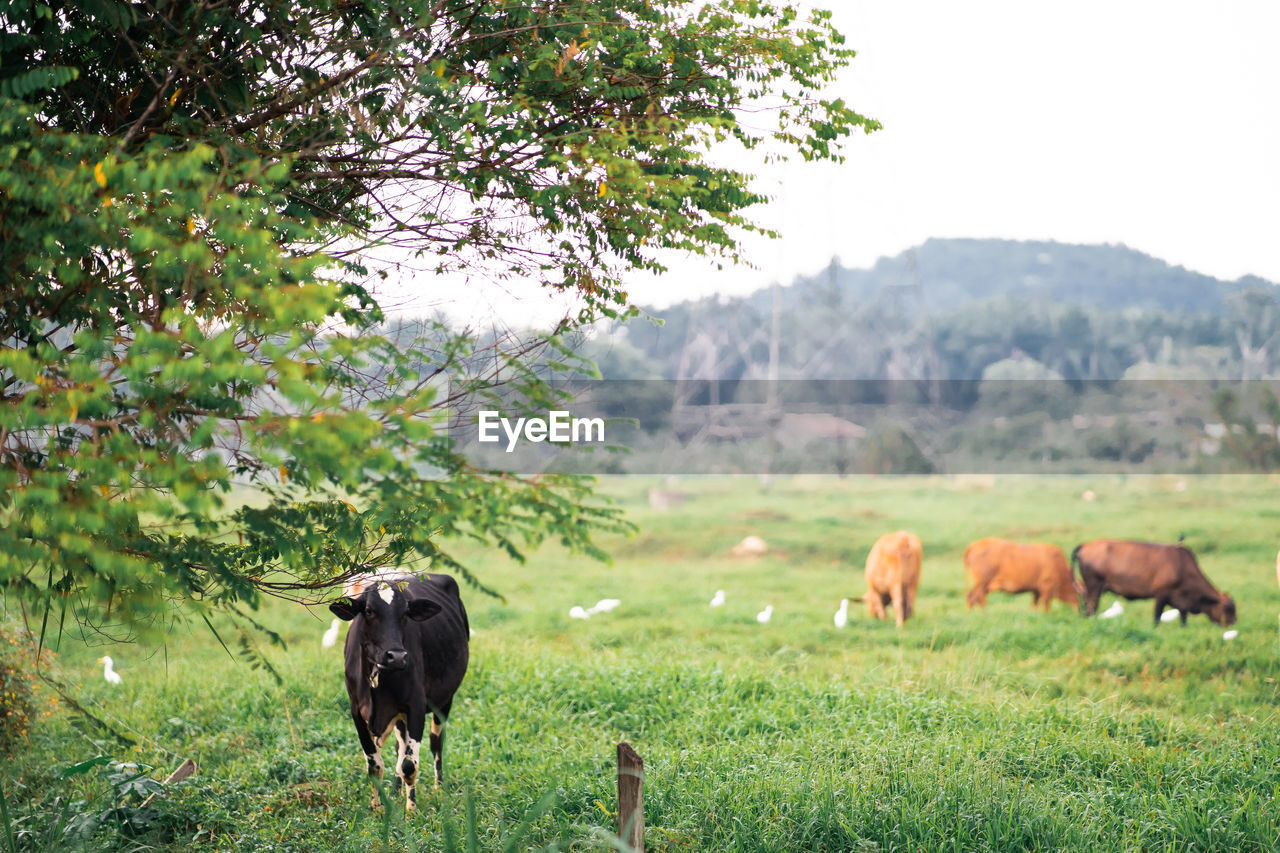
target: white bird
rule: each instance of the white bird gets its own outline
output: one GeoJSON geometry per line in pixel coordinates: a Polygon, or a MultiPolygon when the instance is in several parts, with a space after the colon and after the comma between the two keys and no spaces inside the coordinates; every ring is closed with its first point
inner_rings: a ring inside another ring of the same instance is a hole
{"type": "Polygon", "coordinates": [[[581,606],[575,605],[570,609],[569,613],[570,619],[588,619],[592,615],[583,608],[581,606]]]}
{"type": "Polygon", "coordinates": [[[1118,616],[1123,613],[1123,606],[1117,601],[1112,604],[1107,610],[1100,614],[1100,618],[1112,618],[1118,616]]]}
{"type": "Polygon", "coordinates": [[[1224,632],[1223,636],[1223,640],[1229,641],[1234,639],[1238,634],[1237,630],[1232,629],[1224,632]]]}
{"type": "Polygon", "coordinates": [[[1176,610],[1166,610],[1161,615],[1161,622],[1167,623],[1172,622],[1178,619],[1180,615],[1180,611],[1176,610]]]}
{"type": "Polygon", "coordinates": [[[322,648],[332,648],[336,643],[341,624],[339,619],[334,618],[329,628],[324,633],[321,640],[322,648]]]}
{"type": "Polygon", "coordinates": [[[756,614],[756,618],[759,624],[766,624],[770,622],[773,611],[773,605],[769,605],[762,611],[756,614]]]}
{"type": "Polygon", "coordinates": [[[616,608],[621,602],[617,599],[602,599],[593,606],[585,611],[590,615],[602,612],[609,612],[616,608]]]}
{"type": "Polygon", "coordinates": [[[113,668],[113,661],[111,657],[107,656],[99,658],[98,662],[104,664],[104,679],[109,683],[118,685],[122,683],[122,679],[119,673],[115,672],[113,668]]]}
{"type": "Polygon", "coordinates": [[[710,602],[710,607],[719,607],[725,604],[725,590],[717,590],[710,602]]]}
{"type": "Polygon", "coordinates": [[[848,612],[849,600],[846,598],[842,598],[838,611],[834,615],[833,620],[836,628],[842,628],[846,627],[848,619],[848,612]]]}

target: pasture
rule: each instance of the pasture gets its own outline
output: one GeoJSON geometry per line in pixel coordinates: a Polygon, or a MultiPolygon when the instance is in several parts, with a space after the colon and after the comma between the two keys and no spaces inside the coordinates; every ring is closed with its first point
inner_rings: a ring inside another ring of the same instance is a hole
{"type": "Polygon", "coordinates": [[[341,648],[320,649],[329,612],[270,602],[258,615],[289,643],[266,653],[285,684],[227,653],[198,620],[149,658],[136,646],[91,647],[64,640],[54,669],[78,685],[82,706],[136,739],[129,747],[63,710],[33,725],[29,744],[5,763],[4,784],[19,849],[306,850],[442,850],[474,828],[479,849],[607,850],[614,825],[614,744],[627,739],[644,758],[648,849],[713,851],[1031,849],[1280,849],[1280,597],[1274,569],[1280,538],[1280,479],[1256,477],[1177,478],[782,478],[765,490],[757,479],[690,479],[661,486],[689,493],[683,506],[662,512],[647,506],[653,479],[619,478],[601,483],[640,528],[634,537],[601,540],[616,561],[610,567],[546,546],[525,564],[459,547],[484,580],[508,596],[505,604],[463,587],[473,629],[472,662],[447,731],[444,789],[421,783],[417,815],[374,814],[343,687],[341,648]],[[1174,540],[1182,533],[1211,581],[1234,596],[1241,613],[1233,642],[1203,616],[1153,628],[1150,602],[1128,602],[1118,619],[1086,620],[1056,602],[1049,615],[1031,610],[1030,597],[993,593],[986,611],[965,611],[960,554],[971,540],[990,535],[1064,546],[1100,536],[1174,540]],[[870,619],[857,601],[844,630],[831,623],[841,597],[863,594],[863,561],[877,535],[900,527],[918,534],[925,550],[916,614],[902,630],[870,619]],[[107,764],[68,771],[98,755],[149,766],[160,777],[190,755],[201,772],[143,810],[107,764]],[[618,597],[619,608],[584,621],[567,618],[570,607],[618,597]],[[733,558],[730,548],[748,534],[764,537],[771,549],[760,557],[733,558]],[[109,686],[94,660],[112,654],[124,683],[109,686]],[[771,623],[758,625],[754,614],[772,603],[771,623]],[[707,607],[716,589],[727,591],[724,607],[707,607]]]}

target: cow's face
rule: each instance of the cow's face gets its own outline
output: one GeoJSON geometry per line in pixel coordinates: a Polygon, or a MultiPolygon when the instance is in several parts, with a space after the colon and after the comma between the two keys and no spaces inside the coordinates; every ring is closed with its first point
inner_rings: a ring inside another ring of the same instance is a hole
{"type": "Polygon", "coordinates": [[[1233,599],[1227,593],[1221,593],[1213,604],[1208,607],[1204,611],[1214,623],[1228,627],[1236,622],[1236,607],[1233,599]]]}
{"type": "Polygon", "coordinates": [[[405,628],[408,620],[423,621],[441,612],[440,606],[430,600],[409,598],[403,582],[383,582],[372,584],[357,598],[342,598],[330,604],[330,610],[339,618],[349,622],[358,615],[363,616],[359,639],[366,664],[371,672],[404,670],[408,664],[408,653],[405,647],[405,628]]]}
{"type": "Polygon", "coordinates": [[[1079,583],[1072,578],[1068,578],[1059,582],[1057,593],[1059,599],[1069,606],[1078,608],[1079,598],[1083,591],[1079,583]]]}

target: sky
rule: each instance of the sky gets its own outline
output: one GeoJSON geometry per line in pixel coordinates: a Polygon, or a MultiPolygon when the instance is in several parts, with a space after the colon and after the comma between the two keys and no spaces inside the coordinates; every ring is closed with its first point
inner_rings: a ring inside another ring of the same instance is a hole
{"type": "MultiPolygon", "coordinates": [[[[875,134],[850,138],[841,164],[795,162],[768,168],[734,159],[759,175],[757,185],[772,201],[754,210],[757,220],[782,232],[780,240],[747,239],[743,247],[754,268],[732,267],[718,273],[706,260],[672,255],[665,276],[637,276],[630,290],[638,304],[660,305],[712,293],[739,294],[821,270],[836,255],[846,267],[865,267],[935,237],[1033,239],[1077,243],[1122,243],[1171,263],[1227,280],[1250,274],[1280,282],[1280,49],[1280,3],[1276,0],[1027,2],[1023,0],[826,0],[836,23],[858,55],[828,91],[885,126],[875,134]]],[[[516,310],[523,316],[561,309],[528,301],[516,310]]],[[[493,304],[511,303],[510,294],[499,293],[493,304]]]]}

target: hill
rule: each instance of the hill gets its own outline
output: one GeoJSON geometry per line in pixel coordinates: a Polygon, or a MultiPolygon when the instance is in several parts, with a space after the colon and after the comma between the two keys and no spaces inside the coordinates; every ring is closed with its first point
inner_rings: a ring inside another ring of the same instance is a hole
{"type": "MultiPolygon", "coordinates": [[[[847,303],[866,302],[893,288],[920,286],[929,311],[953,309],[968,302],[1018,294],[1039,301],[1113,308],[1175,309],[1190,313],[1226,313],[1228,295],[1245,289],[1276,288],[1274,284],[1252,276],[1229,282],[1173,265],[1123,245],[1076,245],[1053,242],[988,239],[931,239],[896,256],[883,258],[869,269],[851,269],[837,264],[817,275],[799,278],[787,291],[789,301],[804,301],[817,296],[828,300],[834,294],[847,303]]],[[[747,297],[755,304],[768,305],[771,298],[767,289],[747,297]]]]}
{"type": "MultiPolygon", "coordinates": [[[[1041,363],[1011,375],[1058,375],[1071,380],[1102,380],[1170,374],[1206,378],[1259,378],[1280,374],[1280,287],[1252,275],[1230,282],[1197,273],[1123,246],[984,239],[932,239],[897,256],[882,259],[869,269],[848,269],[834,262],[820,274],[800,278],[779,290],[781,312],[777,320],[778,375],[785,378],[978,379],[997,362],[1029,360],[1041,363]]],[[[767,375],[774,329],[772,288],[741,297],[710,297],[649,311],[663,326],[638,322],[609,331],[584,349],[608,378],[761,378],[767,375]]]]}

